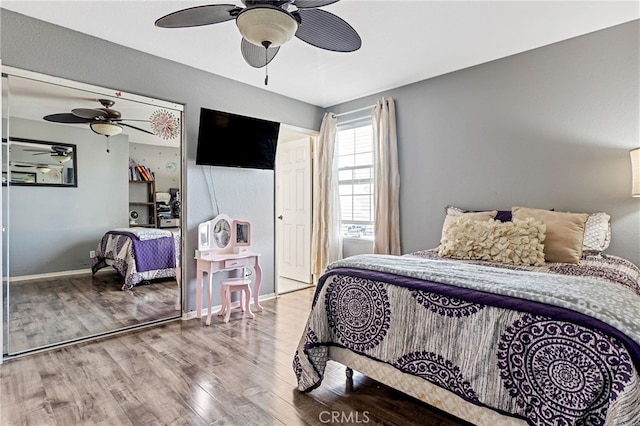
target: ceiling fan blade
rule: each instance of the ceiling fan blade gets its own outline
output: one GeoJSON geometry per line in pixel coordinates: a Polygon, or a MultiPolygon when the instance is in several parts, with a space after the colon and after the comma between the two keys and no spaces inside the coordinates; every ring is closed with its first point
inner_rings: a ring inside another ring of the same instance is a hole
{"type": "Polygon", "coordinates": [[[98,119],[107,119],[109,115],[100,109],[77,108],[72,110],[72,115],[85,119],[85,121],[92,121],[98,119]]]}
{"type": "Polygon", "coordinates": [[[156,135],[152,132],[132,125],[127,124],[123,122],[118,122],[119,125],[128,127],[139,131],[153,135],[156,135]]]}
{"type": "Polygon", "coordinates": [[[231,4],[218,4],[214,5],[208,5],[193,7],[177,11],[164,16],[155,21],[155,26],[165,28],[176,28],[200,26],[224,22],[233,19],[243,9],[231,4]]]}
{"type": "Polygon", "coordinates": [[[72,124],[73,123],[89,123],[91,120],[80,117],[70,113],[60,113],[48,115],[43,117],[44,120],[52,122],[72,124]]]}
{"type": "Polygon", "coordinates": [[[97,108],[97,110],[99,110],[103,111],[108,119],[120,119],[122,114],[118,111],[113,109],[107,108],[97,108]]]}
{"type": "Polygon", "coordinates": [[[303,9],[323,7],[324,6],[335,3],[340,0],[297,0],[292,3],[299,9],[303,9]]]}
{"type": "Polygon", "coordinates": [[[265,50],[265,48],[253,44],[242,38],[241,49],[243,57],[248,64],[256,68],[260,68],[265,66],[272,61],[278,52],[280,47],[272,47],[265,50]]]}
{"type": "Polygon", "coordinates": [[[319,9],[301,9],[292,13],[300,18],[300,22],[295,36],[307,43],[319,48],[332,51],[343,52],[352,52],[361,48],[361,39],[357,32],[345,21],[341,18],[329,12],[319,9]]]}

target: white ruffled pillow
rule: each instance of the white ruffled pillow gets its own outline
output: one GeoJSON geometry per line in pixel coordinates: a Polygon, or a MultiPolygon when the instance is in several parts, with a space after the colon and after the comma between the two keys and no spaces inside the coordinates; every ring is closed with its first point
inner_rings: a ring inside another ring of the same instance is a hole
{"type": "Polygon", "coordinates": [[[545,259],[543,242],[545,238],[546,225],[532,218],[528,218],[523,220],[515,219],[511,222],[503,222],[492,220],[484,221],[470,220],[462,216],[450,219],[444,230],[438,253],[441,257],[469,260],[479,260],[518,265],[529,265],[540,266],[544,264],[545,259]]]}
{"type": "Polygon", "coordinates": [[[443,237],[450,223],[456,219],[462,217],[466,220],[484,221],[488,221],[494,219],[497,213],[496,209],[492,211],[474,212],[465,212],[453,207],[447,206],[447,214],[444,221],[442,230],[442,234],[441,238],[443,237]]]}

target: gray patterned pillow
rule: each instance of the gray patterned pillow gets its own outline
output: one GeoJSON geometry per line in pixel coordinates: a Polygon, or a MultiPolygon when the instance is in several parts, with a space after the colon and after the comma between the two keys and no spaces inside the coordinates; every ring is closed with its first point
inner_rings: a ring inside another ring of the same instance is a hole
{"type": "Polygon", "coordinates": [[[604,250],[609,247],[611,237],[610,216],[603,212],[590,214],[585,225],[583,241],[583,253],[586,255],[600,254],[604,250]]]}

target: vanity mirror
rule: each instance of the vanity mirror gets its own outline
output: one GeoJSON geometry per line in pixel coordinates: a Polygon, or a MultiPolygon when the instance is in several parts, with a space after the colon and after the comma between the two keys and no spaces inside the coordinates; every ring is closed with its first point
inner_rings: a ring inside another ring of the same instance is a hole
{"type": "Polygon", "coordinates": [[[201,252],[224,253],[229,253],[231,248],[231,232],[232,221],[226,214],[219,214],[214,219],[204,222],[199,225],[199,233],[198,250],[201,252]]]}
{"type": "Polygon", "coordinates": [[[244,252],[248,251],[251,241],[251,227],[250,223],[245,221],[233,220],[225,214],[219,214],[215,218],[200,224],[198,230],[198,250],[197,257],[206,257],[213,254],[223,254],[244,252]]]}
{"type": "Polygon", "coordinates": [[[228,220],[224,218],[220,218],[213,224],[213,234],[215,243],[218,248],[222,249],[226,248],[229,244],[231,239],[231,226],[228,220]]]}
{"type": "Polygon", "coordinates": [[[172,235],[177,262],[166,268],[136,266],[135,285],[123,290],[133,274],[120,275],[113,266],[122,260],[117,257],[105,260],[108,266],[92,274],[91,268],[103,251],[102,241],[110,231],[129,227],[131,203],[145,197],[138,222],[159,223],[144,216],[156,211],[155,193],[175,191],[175,201],[179,206],[183,174],[182,133],[183,105],[9,67],[2,67],[3,141],[2,145],[3,199],[2,209],[3,247],[3,356],[10,357],[45,348],[168,320],[179,319],[182,293],[177,280],[181,273],[179,260],[182,249],[179,213],[171,218],[178,226],[168,230],[148,230],[172,235]],[[51,115],[76,113],[86,115],[100,107],[100,100],[113,100],[118,112],[128,119],[136,119],[134,127],[119,124],[119,134],[98,133],[89,122],[55,122],[44,118],[51,115]],[[130,182],[129,172],[134,165],[144,166],[153,172],[153,182],[130,182]],[[172,131],[161,133],[154,127],[159,116],[172,118],[172,131]]]}
{"type": "Polygon", "coordinates": [[[249,222],[239,221],[235,220],[233,229],[234,231],[232,238],[236,246],[249,246],[251,243],[251,226],[249,222]]]}

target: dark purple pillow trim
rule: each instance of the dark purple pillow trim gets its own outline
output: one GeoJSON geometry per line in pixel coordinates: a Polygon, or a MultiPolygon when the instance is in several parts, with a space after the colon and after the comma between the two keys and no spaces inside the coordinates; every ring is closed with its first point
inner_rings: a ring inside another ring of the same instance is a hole
{"type": "MultiPolygon", "coordinates": [[[[503,222],[508,222],[512,221],[512,214],[511,210],[497,210],[497,213],[494,219],[503,222]]],[[[473,212],[474,213],[479,212],[490,211],[492,210],[475,211],[465,210],[465,213],[473,212]]]]}

